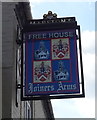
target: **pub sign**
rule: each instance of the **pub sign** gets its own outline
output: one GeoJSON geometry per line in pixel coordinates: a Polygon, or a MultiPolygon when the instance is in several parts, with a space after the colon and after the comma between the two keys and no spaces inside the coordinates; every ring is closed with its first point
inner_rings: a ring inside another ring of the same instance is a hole
{"type": "Polygon", "coordinates": [[[25,67],[24,77],[25,75],[24,84],[25,87],[24,92],[25,96],[30,96],[28,97],[35,96],[47,96],[66,95],[80,94],[81,89],[80,86],[79,71],[78,60],[77,41],[76,29],[74,28],[64,29],[62,28],[58,29],[38,30],[35,31],[33,30],[28,31],[23,34],[24,36],[25,42],[24,47],[25,45],[24,56],[25,62],[24,69],[25,67]]]}

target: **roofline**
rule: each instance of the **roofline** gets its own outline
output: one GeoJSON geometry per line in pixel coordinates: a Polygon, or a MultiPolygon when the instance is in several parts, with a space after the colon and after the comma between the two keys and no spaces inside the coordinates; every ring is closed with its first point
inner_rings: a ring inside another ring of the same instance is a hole
{"type": "Polygon", "coordinates": [[[30,2],[18,2],[16,5],[14,10],[17,18],[18,23],[19,23],[20,28],[23,28],[24,24],[25,25],[27,21],[32,19],[31,9],[30,4],[30,2]],[[22,13],[22,14],[21,15],[21,13],[22,13]]]}
{"type": "Polygon", "coordinates": [[[32,18],[31,10],[30,3],[31,2],[22,2],[22,3],[24,7],[24,12],[26,16],[27,20],[31,20],[32,18]]]}

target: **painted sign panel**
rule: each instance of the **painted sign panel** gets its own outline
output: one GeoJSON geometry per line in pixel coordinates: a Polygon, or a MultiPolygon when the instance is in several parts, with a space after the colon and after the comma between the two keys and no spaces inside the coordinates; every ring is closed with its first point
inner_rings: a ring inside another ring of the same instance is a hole
{"type": "Polygon", "coordinates": [[[78,68],[77,48],[76,34],[75,29],[73,30],[67,30],[51,31],[31,32],[25,34],[26,43],[25,44],[25,69],[26,67],[25,74],[25,94],[30,96],[35,95],[42,95],[61,94],[67,94],[80,93],[79,77],[78,68]]]}

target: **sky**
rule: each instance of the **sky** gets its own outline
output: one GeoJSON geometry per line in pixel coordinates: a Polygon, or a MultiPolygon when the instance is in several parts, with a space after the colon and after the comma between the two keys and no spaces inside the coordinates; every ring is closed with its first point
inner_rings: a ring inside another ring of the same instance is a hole
{"type": "Polygon", "coordinates": [[[61,99],[51,100],[54,114],[55,119],[56,118],[95,118],[95,2],[92,0],[88,0],[72,1],[68,0],[68,2],[67,2],[64,0],[54,0],[47,2],[45,1],[47,0],[30,0],[31,10],[33,19],[41,19],[43,18],[43,14],[47,14],[49,10],[53,12],[53,13],[57,13],[57,16],[60,17],[76,17],[76,19],[79,26],[80,24],[81,30],[81,37],[82,47],[83,65],[84,72],[85,88],[85,98],[81,98],[65,99],[61,99]]]}

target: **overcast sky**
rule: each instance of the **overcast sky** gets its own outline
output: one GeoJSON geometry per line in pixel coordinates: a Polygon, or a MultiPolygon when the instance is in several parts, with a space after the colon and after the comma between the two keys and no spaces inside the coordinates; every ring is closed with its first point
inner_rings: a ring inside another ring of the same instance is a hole
{"type": "Polygon", "coordinates": [[[33,18],[34,19],[41,19],[43,16],[43,14],[47,14],[47,13],[50,9],[53,13],[57,13],[58,17],[70,17],[74,16],[78,22],[78,23],[81,27],[81,36],[82,44],[83,62],[84,71],[85,87],[85,98],[80,98],[66,99],[56,100],[52,100],[52,104],[55,118],[95,118],[95,4],[94,0],[79,0],[82,2],[67,2],[64,0],[56,1],[58,0],[51,2],[52,1],[46,2],[46,0],[30,0],[31,10],[33,18]],[[83,2],[86,1],[88,2],[83,2]]]}

